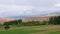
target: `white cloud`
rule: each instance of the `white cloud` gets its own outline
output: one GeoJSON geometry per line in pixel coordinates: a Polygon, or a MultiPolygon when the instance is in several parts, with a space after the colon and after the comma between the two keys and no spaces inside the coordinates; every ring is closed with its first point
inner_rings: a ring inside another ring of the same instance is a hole
{"type": "Polygon", "coordinates": [[[60,10],[59,6],[60,8],[60,0],[0,0],[0,17],[12,16],[21,15],[38,15],[45,14],[56,11],[56,10],[60,10]]]}
{"type": "Polygon", "coordinates": [[[34,9],[34,7],[32,6],[25,6],[13,5],[0,5],[0,16],[7,17],[7,16],[11,16],[22,15],[29,15],[33,12],[32,11],[28,11],[34,9]]]}
{"type": "Polygon", "coordinates": [[[57,4],[54,6],[59,7],[60,7],[60,4],[57,4]]]}

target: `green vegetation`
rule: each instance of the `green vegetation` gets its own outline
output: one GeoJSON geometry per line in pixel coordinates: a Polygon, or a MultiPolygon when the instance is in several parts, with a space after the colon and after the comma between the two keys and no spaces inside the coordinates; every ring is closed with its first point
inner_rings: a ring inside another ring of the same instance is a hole
{"type": "MultiPolygon", "coordinates": [[[[9,29],[12,24],[12,26],[15,25],[18,27],[23,26],[33,26],[44,25],[50,25],[48,24],[59,25],[60,23],[60,16],[54,16],[56,17],[52,17],[48,20],[50,21],[42,21],[44,22],[34,21],[26,22],[22,22],[21,18],[20,20],[15,20],[7,22],[6,21],[3,25],[5,29],[9,29]]],[[[1,26],[1,25],[0,24],[0,26],[1,26]]]]}
{"type": "Polygon", "coordinates": [[[16,30],[12,30],[8,31],[0,32],[0,34],[26,34],[30,33],[39,32],[39,30],[26,30],[22,29],[18,29],[16,30]]]}
{"type": "Polygon", "coordinates": [[[51,17],[49,20],[49,24],[58,25],[60,25],[60,16],[54,16],[56,17],[51,17]]]}
{"type": "Polygon", "coordinates": [[[10,26],[12,27],[8,30],[1,30],[0,28],[0,34],[57,34],[55,33],[60,34],[60,25],[41,25],[39,26],[19,26],[21,27],[14,26],[10,26]]]}
{"type": "Polygon", "coordinates": [[[56,31],[58,32],[52,32],[48,34],[60,34],[60,31],[56,31]]]}
{"type": "Polygon", "coordinates": [[[9,24],[8,26],[7,24],[4,28],[7,30],[10,28],[9,24]]]}

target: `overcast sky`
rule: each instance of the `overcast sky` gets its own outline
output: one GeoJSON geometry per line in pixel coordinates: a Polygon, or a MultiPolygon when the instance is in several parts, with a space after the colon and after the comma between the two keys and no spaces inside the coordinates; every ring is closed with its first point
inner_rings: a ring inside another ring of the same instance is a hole
{"type": "Polygon", "coordinates": [[[38,15],[45,14],[57,11],[60,11],[60,0],[0,0],[0,17],[6,17],[13,16],[26,15],[30,16],[34,15],[38,15]]]}

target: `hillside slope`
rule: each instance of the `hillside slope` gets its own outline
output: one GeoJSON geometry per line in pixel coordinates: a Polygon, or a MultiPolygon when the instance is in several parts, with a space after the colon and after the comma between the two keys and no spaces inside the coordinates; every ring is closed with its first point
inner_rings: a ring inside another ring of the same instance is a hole
{"type": "Polygon", "coordinates": [[[24,22],[35,21],[41,21],[39,22],[44,21],[49,21],[49,18],[56,16],[60,16],[60,15],[54,14],[48,14],[50,15],[43,16],[31,17],[27,18],[23,18],[22,21],[24,22]]]}
{"type": "Polygon", "coordinates": [[[16,19],[12,18],[0,18],[0,24],[3,24],[5,22],[11,21],[16,19]]]}

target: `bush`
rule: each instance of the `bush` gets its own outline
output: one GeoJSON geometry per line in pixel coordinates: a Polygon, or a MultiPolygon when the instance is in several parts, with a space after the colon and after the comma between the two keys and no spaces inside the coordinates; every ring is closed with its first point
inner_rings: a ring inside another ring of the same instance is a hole
{"type": "Polygon", "coordinates": [[[5,25],[5,27],[3,27],[7,30],[11,27],[9,25],[5,25]]]}
{"type": "Polygon", "coordinates": [[[48,23],[48,21],[44,21],[43,20],[42,25],[47,25],[48,23]]]}

